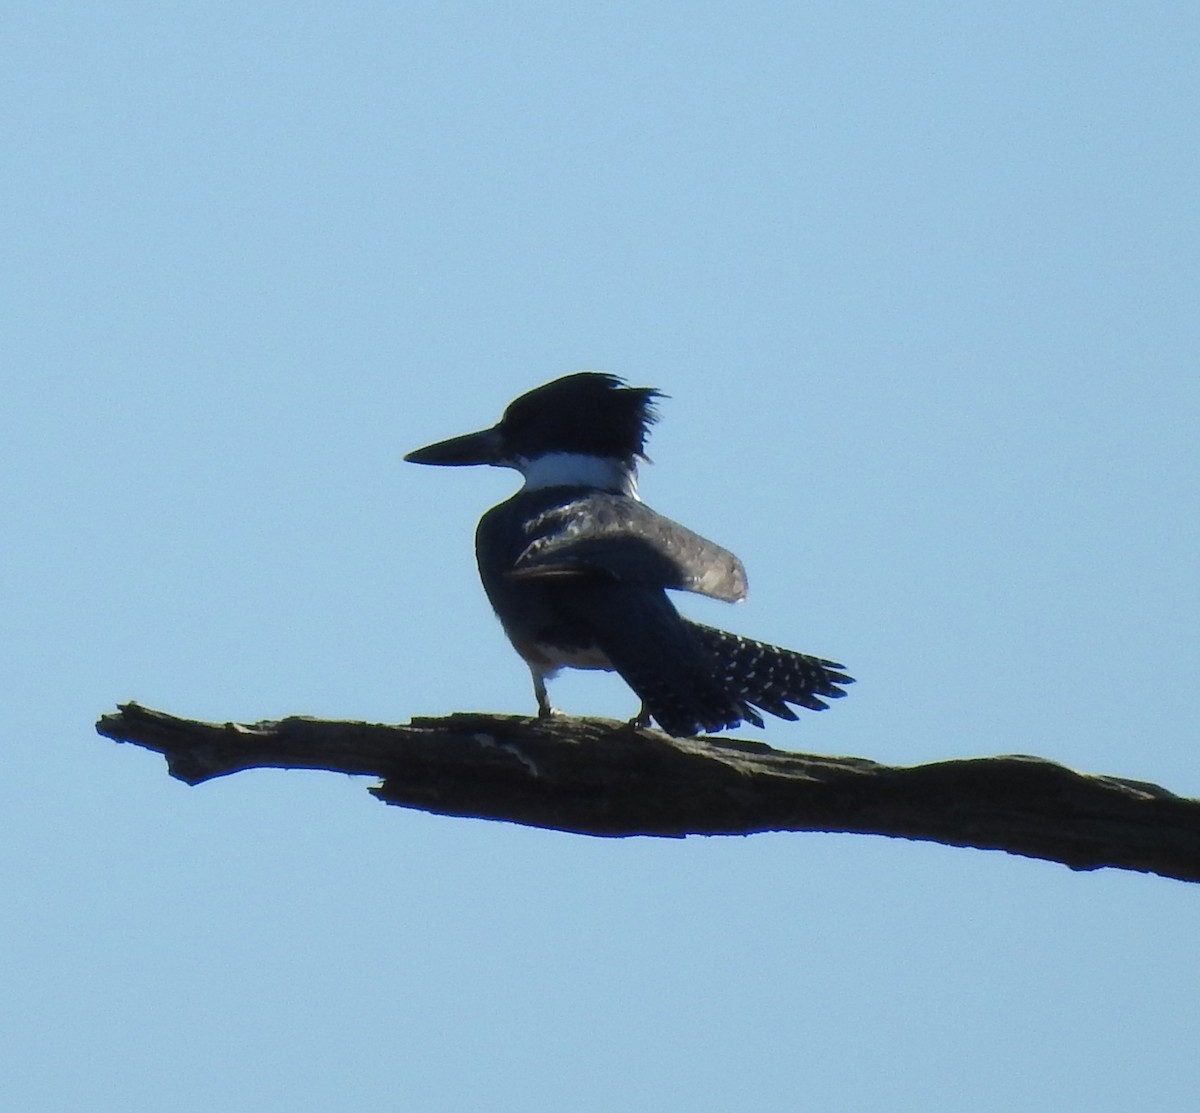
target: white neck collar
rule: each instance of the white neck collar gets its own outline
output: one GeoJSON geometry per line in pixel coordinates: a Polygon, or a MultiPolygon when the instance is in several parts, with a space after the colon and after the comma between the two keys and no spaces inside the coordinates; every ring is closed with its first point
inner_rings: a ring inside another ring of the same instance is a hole
{"type": "Polygon", "coordinates": [[[636,468],[616,458],[563,452],[546,454],[530,460],[517,459],[516,466],[525,479],[524,490],[533,490],[557,486],[575,486],[594,487],[623,494],[638,499],[636,468]]]}

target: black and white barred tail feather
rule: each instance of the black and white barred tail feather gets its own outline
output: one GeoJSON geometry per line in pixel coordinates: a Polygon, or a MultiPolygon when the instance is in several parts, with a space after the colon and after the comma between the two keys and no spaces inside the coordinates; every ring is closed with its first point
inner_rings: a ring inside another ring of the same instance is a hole
{"type": "MultiPolygon", "coordinates": [[[[854,679],[841,671],[845,666],[840,663],[767,644],[685,620],[685,624],[711,656],[717,683],[745,702],[783,719],[793,720],[798,717],[788,704],[794,704],[816,711],[828,709],[825,700],[843,698],[847,694],[840,685],[852,684],[854,679]]],[[[747,720],[754,722],[757,716],[747,715],[747,720]]]]}
{"type": "Polygon", "coordinates": [[[846,695],[841,686],[854,682],[838,663],[759,642],[683,619],[673,610],[662,609],[653,621],[642,625],[639,639],[602,639],[615,669],[643,701],[643,708],[666,733],[683,736],[735,727],[744,721],[762,728],[760,710],[789,721],[798,718],[790,704],[814,710],[825,710],[828,701],[846,695]]]}

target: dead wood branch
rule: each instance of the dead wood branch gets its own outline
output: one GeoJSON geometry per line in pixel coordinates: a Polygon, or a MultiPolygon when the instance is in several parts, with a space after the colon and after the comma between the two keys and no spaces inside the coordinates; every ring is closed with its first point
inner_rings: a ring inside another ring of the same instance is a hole
{"type": "Polygon", "coordinates": [[[464,713],[399,726],[293,718],[247,725],[190,721],[129,703],[97,722],[99,734],[163,753],[171,775],[192,785],[237,771],[265,767],[327,770],[382,779],[371,791],[384,802],[447,815],[485,818],[598,836],[740,834],[770,831],[814,831],[876,834],[987,849],[1055,861],[1081,871],[1110,866],[1192,881],[1200,880],[1200,801],[1179,797],[1151,783],[1078,773],[1042,758],[1015,756],[946,761],[911,767],[888,766],[860,758],[822,757],[775,750],[764,744],[728,738],[675,738],[604,719],[537,719],[464,713]]]}

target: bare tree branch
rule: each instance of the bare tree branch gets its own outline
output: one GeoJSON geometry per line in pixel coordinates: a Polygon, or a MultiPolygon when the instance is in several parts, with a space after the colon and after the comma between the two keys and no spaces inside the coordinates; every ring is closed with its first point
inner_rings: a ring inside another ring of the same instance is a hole
{"type": "Polygon", "coordinates": [[[778,751],[764,744],[728,738],[675,738],[608,720],[563,718],[544,720],[468,713],[391,725],[294,718],[247,725],[186,720],[129,703],[96,723],[99,734],[163,753],[171,775],[192,785],[242,770],[261,767],[319,769],[381,778],[371,790],[383,802],[449,815],[485,818],[598,836],[717,834],[793,831],[867,833],[990,849],[1059,862],[1079,871],[1107,866],[1200,881],[1200,801],[1179,797],[1155,785],[1121,778],[1080,774],[1042,758],[1018,756],[946,761],[911,767],[888,766],[860,758],[831,758],[778,751]]]}

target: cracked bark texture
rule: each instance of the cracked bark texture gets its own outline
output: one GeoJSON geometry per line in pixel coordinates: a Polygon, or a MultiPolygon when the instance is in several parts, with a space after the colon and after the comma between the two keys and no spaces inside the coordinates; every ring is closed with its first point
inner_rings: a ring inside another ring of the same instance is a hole
{"type": "Polygon", "coordinates": [[[1179,797],[1154,784],[1114,777],[1082,774],[1042,758],[1018,755],[944,761],[909,767],[889,766],[861,758],[816,756],[773,749],[765,744],[724,737],[675,738],[610,720],[461,714],[390,725],[294,717],[256,724],[212,723],[180,718],[128,702],[96,723],[99,734],[164,754],[171,775],[191,785],[252,768],[315,769],[370,776],[382,782],[369,790],[383,802],[438,814],[498,820],[595,836],[679,836],[798,831],[874,834],[994,850],[1062,863],[1077,871],[1111,867],[1200,881],[1200,801],[1179,797]]]}

